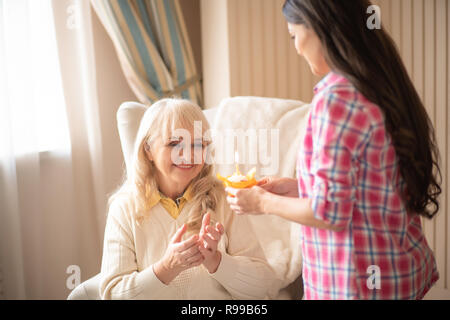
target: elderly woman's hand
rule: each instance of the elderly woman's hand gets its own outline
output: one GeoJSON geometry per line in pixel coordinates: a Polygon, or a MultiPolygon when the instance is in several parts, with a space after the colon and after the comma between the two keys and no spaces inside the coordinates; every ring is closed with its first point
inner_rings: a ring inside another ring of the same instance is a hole
{"type": "Polygon", "coordinates": [[[238,214],[246,214],[259,215],[265,213],[264,209],[263,200],[264,195],[269,192],[263,188],[258,186],[254,186],[254,187],[246,189],[238,189],[227,187],[226,190],[228,192],[227,201],[234,212],[238,214]]]}
{"type": "Polygon", "coordinates": [[[184,223],[183,226],[178,229],[172,238],[166,251],[162,259],[158,262],[154,264],[153,269],[156,275],[163,283],[168,284],[181,272],[187,269],[200,265],[204,259],[198,248],[199,236],[197,235],[192,235],[188,240],[180,241],[187,228],[184,223]]]}
{"type": "Polygon", "coordinates": [[[214,226],[210,226],[210,213],[207,212],[203,217],[201,229],[199,235],[199,244],[198,248],[204,258],[203,264],[207,269],[210,274],[216,272],[221,260],[221,253],[217,250],[218,244],[224,232],[224,228],[222,224],[218,223],[214,226]]]}

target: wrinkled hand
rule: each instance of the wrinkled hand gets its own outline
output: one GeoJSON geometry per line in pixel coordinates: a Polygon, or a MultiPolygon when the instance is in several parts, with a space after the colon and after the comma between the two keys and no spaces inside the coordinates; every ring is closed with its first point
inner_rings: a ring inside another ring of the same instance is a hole
{"type": "Polygon", "coordinates": [[[221,238],[224,233],[224,228],[222,224],[218,223],[214,226],[210,226],[210,213],[207,212],[203,217],[201,229],[199,235],[199,243],[198,248],[204,259],[203,264],[211,274],[212,273],[216,272],[221,260],[221,253],[217,250],[218,244],[221,238]]]}
{"type": "Polygon", "coordinates": [[[226,188],[226,192],[228,192],[227,201],[234,212],[238,214],[243,214],[260,215],[265,213],[264,210],[262,198],[264,194],[268,192],[263,188],[259,186],[253,186],[255,187],[244,189],[237,189],[229,187],[226,188]]]}
{"type": "Polygon", "coordinates": [[[182,237],[185,232],[187,228],[184,223],[183,226],[177,230],[175,234],[172,238],[161,261],[162,267],[166,270],[171,271],[177,274],[187,269],[200,265],[204,259],[201,253],[198,248],[198,244],[199,236],[195,234],[185,241],[181,241],[182,237]]]}
{"type": "Polygon", "coordinates": [[[272,177],[265,177],[259,181],[258,181],[257,185],[269,192],[282,196],[293,197],[298,197],[298,187],[296,179],[283,177],[282,178],[272,177]]]}

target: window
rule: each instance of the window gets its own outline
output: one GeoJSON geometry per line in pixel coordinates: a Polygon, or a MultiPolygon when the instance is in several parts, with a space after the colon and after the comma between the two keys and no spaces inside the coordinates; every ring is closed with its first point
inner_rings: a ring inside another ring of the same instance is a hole
{"type": "MultiPolygon", "coordinates": [[[[32,152],[57,151],[67,150],[70,145],[62,85],[60,74],[56,40],[51,0],[0,0],[0,105],[0,119],[0,125],[8,126],[10,142],[16,155],[32,152]]],[[[5,127],[0,132],[4,134],[5,127]]]]}

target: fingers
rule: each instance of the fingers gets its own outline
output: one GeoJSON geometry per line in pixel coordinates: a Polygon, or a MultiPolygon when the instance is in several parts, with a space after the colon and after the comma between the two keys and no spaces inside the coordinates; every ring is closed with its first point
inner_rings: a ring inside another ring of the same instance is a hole
{"type": "Polygon", "coordinates": [[[224,232],[224,228],[222,224],[218,222],[217,222],[215,226],[215,227],[209,225],[205,226],[202,230],[203,232],[200,238],[203,239],[203,237],[208,236],[213,240],[215,241],[219,241],[221,237],[224,232]]]}
{"type": "Polygon", "coordinates": [[[221,235],[220,231],[216,228],[209,226],[207,226],[206,229],[207,233],[208,231],[207,235],[210,235],[213,240],[218,241],[220,240],[221,236],[221,235]]]}
{"type": "Polygon", "coordinates": [[[180,254],[183,259],[186,259],[197,253],[198,253],[198,246],[195,244],[198,244],[198,242],[195,242],[194,244],[185,250],[181,251],[180,254]]]}
{"type": "Polygon", "coordinates": [[[183,224],[176,232],[172,238],[171,241],[171,243],[176,243],[180,242],[182,237],[186,230],[187,229],[186,224],[183,224]]]}
{"type": "Polygon", "coordinates": [[[202,263],[204,258],[200,251],[198,247],[199,235],[192,235],[189,239],[184,241],[180,243],[175,244],[178,258],[177,259],[181,267],[188,268],[193,267],[198,265],[202,263]]]}
{"type": "Polygon", "coordinates": [[[216,223],[216,228],[219,232],[222,236],[223,235],[225,231],[224,228],[224,226],[220,223],[216,223]]]}
{"type": "Polygon", "coordinates": [[[241,215],[243,213],[240,208],[241,207],[235,206],[230,206],[231,210],[238,215],[241,215]]]}
{"type": "Polygon", "coordinates": [[[208,211],[203,217],[202,222],[202,226],[206,226],[209,225],[210,221],[210,214],[208,211]]]}
{"type": "Polygon", "coordinates": [[[259,186],[262,186],[271,182],[272,179],[269,177],[264,177],[258,181],[257,180],[257,184],[255,185],[259,186]]]}
{"type": "Polygon", "coordinates": [[[198,245],[197,247],[198,242],[196,242],[196,243],[187,249],[181,252],[180,253],[180,257],[181,261],[185,262],[191,258],[192,257],[200,253],[199,250],[198,245]]]}
{"type": "Polygon", "coordinates": [[[275,191],[279,188],[281,181],[281,179],[277,177],[272,176],[270,177],[265,177],[261,179],[261,180],[257,182],[257,186],[260,187],[265,190],[274,193],[280,193],[275,191]]]}
{"type": "Polygon", "coordinates": [[[202,221],[201,232],[200,230],[200,235],[203,235],[206,227],[207,226],[210,224],[210,213],[208,212],[205,214],[204,215],[202,221]]]}
{"type": "Polygon", "coordinates": [[[206,258],[208,258],[212,253],[212,249],[208,248],[206,248],[202,245],[201,244],[198,248],[201,254],[206,258]]]}
{"type": "Polygon", "coordinates": [[[222,224],[218,222],[214,225],[210,225],[211,219],[211,214],[208,212],[203,215],[201,229],[199,234],[193,235],[188,239],[183,241],[181,240],[186,231],[187,227],[185,224],[177,230],[172,239],[173,253],[177,265],[185,269],[194,267],[204,263],[214,255],[217,250],[218,244],[224,232],[224,228],[222,224]]]}
{"type": "Polygon", "coordinates": [[[237,198],[233,196],[234,197],[230,196],[226,196],[228,197],[226,198],[228,203],[229,203],[231,207],[231,205],[236,205],[238,200],[237,198]]]}
{"type": "Polygon", "coordinates": [[[188,249],[197,244],[199,237],[198,235],[193,235],[188,239],[184,241],[177,244],[177,250],[180,252],[184,251],[188,249]]]}
{"type": "MultiPolygon", "coordinates": [[[[226,187],[225,189],[228,194],[234,197],[236,196],[236,193],[241,189],[237,189],[230,187],[226,187]]],[[[228,196],[227,199],[231,197],[229,196],[228,196]]]]}
{"type": "Polygon", "coordinates": [[[180,266],[182,266],[184,268],[191,268],[199,265],[204,262],[205,258],[198,248],[195,249],[197,249],[197,253],[185,259],[184,258],[180,258],[181,263],[180,266]]]}
{"type": "Polygon", "coordinates": [[[185,264],[188,265],[197,264],[195,263],[199,262],[201,263],[204,259],[204,258],[201,252],[200,252],[197,247],[197,253],[194,255],[190,257],[185,260],[185,264]]]}
{"type": "MultiPolygon", "coordinates": [[[[203,236],[203,243],[204,241],[203,248],[204,248],[210,251],[215,251],[217,247],[218,241],[219,240],[214,239],[214,237],[209,233],[208,233],[203,236]]],[[[200,247],[202,247],[201,245],[200,247]]]]}
{"type": "Polygon", "coordinates": [[[237,198],[232,197],[228,196],[227,199],[227,203],[228,201],[231,210],[237,214],[241,214],[242,212],[242,208],[239,204],[238,206],[238,202],[237,198]]]}

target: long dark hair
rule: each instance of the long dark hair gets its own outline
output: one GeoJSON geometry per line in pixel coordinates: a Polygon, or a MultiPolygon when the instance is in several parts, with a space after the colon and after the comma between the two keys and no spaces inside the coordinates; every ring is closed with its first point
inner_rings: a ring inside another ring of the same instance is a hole
{"type": "Polygon", "coordinates": [[[314,31],[320,39],[326,60],[332,70],[344,76],[369,100],[379,106],[384,114],[386,128],[390,135],[399,161],[400,173],[406,184],[405,194],[402,194],[408,212],[432,218],[439,209],[438,197],[441,192],[440,184],[441,174],[439,167],[439,155],[432,123],[399,55],[393,40],[383,28],[370,30],[365,23],[369,17],[365,10],[372,4],[367,0],[338,1],[334,0],[286,0],[283,7],[283,13],[288,23],[302,24],[314,31]],[[435,206],[432,210],[427,206],[431,203],[435,206]]]}

